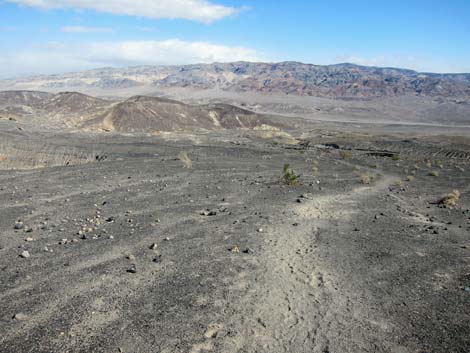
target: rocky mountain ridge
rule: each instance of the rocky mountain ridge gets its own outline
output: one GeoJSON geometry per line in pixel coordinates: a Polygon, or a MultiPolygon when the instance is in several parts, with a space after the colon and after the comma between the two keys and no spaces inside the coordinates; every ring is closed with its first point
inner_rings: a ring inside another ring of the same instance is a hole
{"type": "Polygon", "coordinates": [[[69,89],[90,89],[97,88],[110,91],[142,86],[152,90],[173,88],[216,89],[231,92],[258,92],[266,94],[273,94],[320,97],[338,99],[368,99],[403,96],[422,96],[447,99],[468,100],[470,96],[470,74],[450,74],[422,73],[405,69],[370,67],[351,64],[342,64],[322,66],[295,62],[267,63],[236,62],[174,66],[140,66],[124,68],[104,68],[67,74],[29,77],[20,79],[0,81],[0,87],[53,91],[69,89]]]}

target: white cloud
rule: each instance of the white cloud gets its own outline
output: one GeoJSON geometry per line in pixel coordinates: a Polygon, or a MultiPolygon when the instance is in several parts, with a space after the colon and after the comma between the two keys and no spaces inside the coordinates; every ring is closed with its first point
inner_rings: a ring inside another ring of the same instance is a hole
{"type": "Polygon", "coordinates": [[[115,31],[111,28],[97,27],[77,26],[65,26],[61,28],[61,31],[67,33],[111,33],[115,31]]]}
{"type": "Polygon", "coordinates": [[[220,45],[203,42],[191,42],[174,39],[160,41],[141,41],[103,42],[75,44],[51,42],[46,45],[9,55],[5,54],[0,57],[0,77],[13,77],[23,75],[60,73],[70,71],[89,69],[106,66],[118,66],[203,63],[241,61],[262,61],[267,59],[263,55],[252,49],[240,47],[220,45]]]}
{"type": "Polygon", "coordinates": [[[240,11],[239,9],[216,4],[206,0],[7,0],[5,1],[31,7],[45,9],[91,9],[101,12],[142,17],[158,19],[161,18],[179,18],[210,23],[232,15],[240,11]]]}

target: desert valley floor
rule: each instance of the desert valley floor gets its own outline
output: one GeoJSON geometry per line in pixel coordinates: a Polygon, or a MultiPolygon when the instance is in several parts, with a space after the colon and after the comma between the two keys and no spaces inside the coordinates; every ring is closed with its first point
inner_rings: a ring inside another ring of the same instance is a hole
{"type": "Polygon", "coordinates": [[[469,352],[470,342],[470,144],[468,128],[312,123],[300,131],[278,132],[242,130],[185,133],[131,134],[46,130],[3,119],[0,124],[0,352],[32,352],[228,352],[392,352],[396,353],[469,352]],[[294,186],[281,180],[285,163],[300,177],[294,186]],[[460,200],[441,205],[441,198],[457,189],[460,200]]]}

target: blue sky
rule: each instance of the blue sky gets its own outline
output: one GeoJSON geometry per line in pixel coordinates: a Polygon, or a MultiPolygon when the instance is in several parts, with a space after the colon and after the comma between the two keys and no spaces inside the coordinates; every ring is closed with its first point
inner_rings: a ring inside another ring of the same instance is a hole
{"type": "Polygon", "coordinates": [[[78,0],[0,0],[0,78],[34,74],[57,73],[106,66],[121,66],[147,64],[176,64],[233,60],[272,61],[292,60],[318,64],[331,64],[341,62],[350,62],[367,65],[404,67],[421,71],[444,72],[470,72],[470,0],[351,1],[343,0],[332,1],[306,0],[279,1],[257,0],[78,0]]]}

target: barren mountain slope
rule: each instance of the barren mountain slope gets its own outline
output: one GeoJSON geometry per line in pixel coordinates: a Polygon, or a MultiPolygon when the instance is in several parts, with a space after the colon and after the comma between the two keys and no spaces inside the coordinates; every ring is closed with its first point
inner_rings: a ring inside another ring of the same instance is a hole
{"type": "Polygon", "coordinates": [[[0,106],[15,105],[25,105],[33,107],[39,106],[46,100],[51,99],[54,95],[50,93],[46,92],[36,91],[0,91],[0,106]]]}
{"type": "Polygon", "coordinates": [[[96,98],[76,92],[63,92],[56,94],[42,92],[28,91],[8,91],[4,92],[0,92],[0,116],[12,117],[22,122],[30,122],[40,124],[44,126],[67,127],[73,127],[85,120],[92,119],[114,103],[96,98]]]}
{"type": "Polygon", "coordinates": [[[186,130],[197,129],[216,130],[228,128],[252,128],[269,122],[268,118],[243,109],[228,105],[216,104],[208,106],[197,106],[187,105],[177,101],[166,99],[152,97],[136,96],[116,105],[104,115],[102,119],[91,121],[86,125],[105,128],[103,129],[130,132],[145,132],[186,130]]]}
{"type": "Polygon", "coordinates": [[[64,92],[53,95],[48,93],[37,92],[11,91],[9,92],[0,92],[0,117],[7,119],[13,118],[24,123],[40,124],[45,127],[49,126],[68,127],[127,132],[150,132],[203,129],[208,130],[247,128],[274,128],[274,126],[285,126],[288,122],[282,123],[266,115],[257,114],[250,111],[226,104],[190,105],[178,101],[155,97],[135,96],[121,102],[111,101],[96,98],[76,92],[64,92]]]}
{"type": "Polygon", "coordinates": [[[350,64],[342,64],[325,66],[306,64],[295,62],[266,63],[235,62],[176,66],[143,66],[118,69],[106,68],[68,74],[48,76],[40,76],[0,82],[0,87],[11,87],[50,90],[97,88],[112,90],[144,86],[157,88],[186,87],[201,89],[218,89],[241,92],[257,92],[348,99],[365,99],[381,97],[392,97],[406,95],[414,95],[447,98],[470,98],[470,74],[445,74],[423,73],[401,69],[368,67],[350,64]]]}

